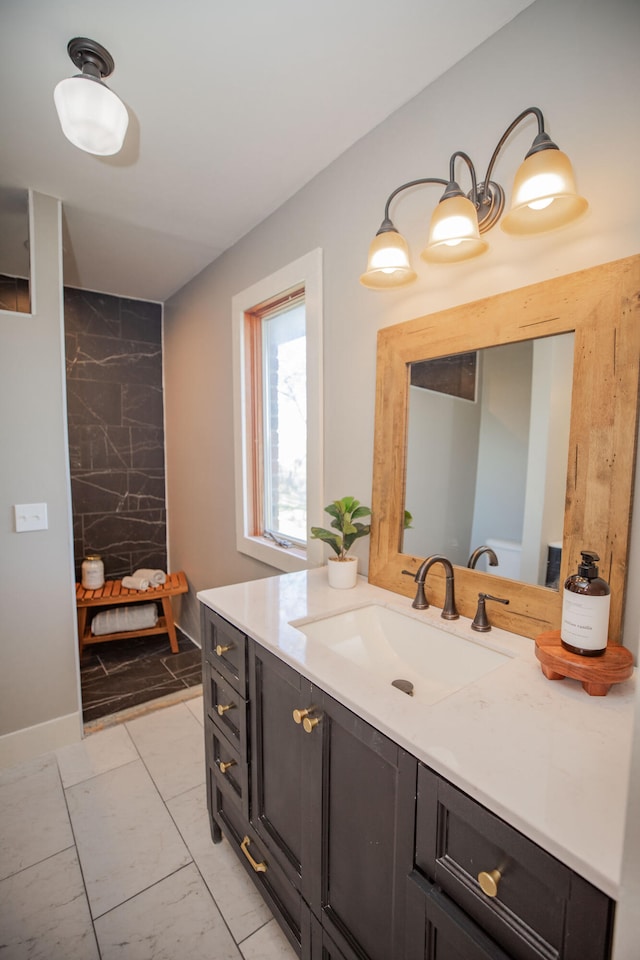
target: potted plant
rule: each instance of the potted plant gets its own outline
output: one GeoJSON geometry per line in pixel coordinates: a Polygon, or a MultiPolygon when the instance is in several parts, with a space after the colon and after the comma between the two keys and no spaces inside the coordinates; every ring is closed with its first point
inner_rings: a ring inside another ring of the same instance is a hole
{"type": "Polygon", "coordinates": [[[337,556],[328,558],[328,571],[329,585],[338,588],[349,588],[355,586],[357,575],[357,557],[352,557],[347,555],[354,542],[370,533],[370,525],[357,522],[361,517],[371,516],[371,510],[353,497],[344,497],[326,506],[325,511],[333,518],[330,525],[332,529],[311,526],[311,537],[326,542],[337,556]]]}

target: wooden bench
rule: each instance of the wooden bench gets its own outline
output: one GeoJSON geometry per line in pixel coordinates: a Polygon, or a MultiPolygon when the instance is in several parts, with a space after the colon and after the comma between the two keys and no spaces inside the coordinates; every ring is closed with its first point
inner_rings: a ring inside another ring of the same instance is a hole
{"type": "Polygon", "coordinates": [[[86,645],[114,640],[155,635],[165,633],[169,635],[171,650],[174,654],[179,652],[171,602],[171,597],[188,592],[188,586],[184,572],[168,574],[165,584],[150,587],[145,591],[123,588],[121,579],[107,580],[101,588],[94,590],[85,589],[81,584],[76,584],[76,600],[77,608],[80,657],[86,645]],[[91,608],[104,607],[113,607],[123,604],[148,602],[161,601],[163,616],[159,617],[156,625],[149,628],[115,632],[97,636],[91,633],[88,613],[91,608]]]}

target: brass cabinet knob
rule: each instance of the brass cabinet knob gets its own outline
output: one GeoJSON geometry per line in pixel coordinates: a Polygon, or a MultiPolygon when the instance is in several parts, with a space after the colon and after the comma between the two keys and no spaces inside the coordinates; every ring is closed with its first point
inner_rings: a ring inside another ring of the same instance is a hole
{"type": "Polygon", "coordinates": [[[224,713],[231,709],[235,707],[235,703],[230,703],[228,704],[217,704],[216,709],[219,716],[222,717],[224,713]]]}
{"type": "Polygon", "coordinates": [[[320,721],[320,717],[310,717],[306,716],[303,721],[303,728],[306,733],[311,734],[314,728],[320,721]]]}
{"type": "Polygon", "coordinates": [[[223,774],[226,774],[227,770],[236,764],[236,760],[230,760],[232,761],[224,762],[220,761],[218,764],[220,772],[223,774]]]}
{"type": "Polygon", "coordinates": [[[215,652],[218,657],[220,657],[225,653],[232,649],[232,645],[224,645],[218,644],[215,648],[215,652]]]}
{"type": "Polygon", "coordinates": [[[294,709],[292,715],[294,720],[296,724],[301,724],[304,718],[311,712],[312,708],[308,708],[306,709],[294,709]]]}
{"type": "Polygon", "coordinates": [[[498,885],[502,875],[500,871],[496,869],[489,872],[482,871],[478,875],[478,882],[483,892],[489,897],[496,897],[498,892],[498,885]]]}
{"type": "Polygon", "coordinates": [[[255,872],[259,873],[263,873],[267,871],[267,865],[265,861],[257,862],[249,852],[248,848],[251,842],[249,837],[246,835],[241,843],[241,850],[255,872]]]}

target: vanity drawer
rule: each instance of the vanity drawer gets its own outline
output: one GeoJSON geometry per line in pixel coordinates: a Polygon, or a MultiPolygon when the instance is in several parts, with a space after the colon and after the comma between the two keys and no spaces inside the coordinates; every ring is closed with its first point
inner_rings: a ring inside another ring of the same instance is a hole
{"type": "Polygon", "coordinates": [[[205,701],[209,717],[231,742],[244,758],[247,753],[247,703],[220,673],[207,663],[204,669],[204,682],[206,686],[206,692],[205,701]]]}
{"type": "Polygon", "coordinates": [[[490,938],[454,903],[435,885],[428,882],[414,871],[407,880],[406,911],[406,947],[404,960],[512,960],[509,956],[490,938]]]}
{"type": "Polygon", "coordinates": [[[202,604],[202,621],[203,647],[205,660],[212,664],[244,699],[246,696],[246,637],[239,629],[232,625],[206,606],[202,604]]]}
{"type": "Polygon", "coordinates": [[[516,960],[602,960],[609,956],[613,906],[612,901],[551,855],[427,768],[419,765],[418,781],[415,863],[417,870],[444,891],[516,960]],[[483,893],[479,876],[489,891],[483,893]]]}
{"type": "Polygon", "coordinates": [[[209,719],[207,723],[206,735],[209,740],[207,753],[210,770],[216,786],[222,792],[239,808],[248,819],[249,812],[249,798],[248,767],[237,750],[209,719]]]}
{"type": "Polygon", "coordinates": [[[309,911],[299,891],[290,882],[273,859],[267,853],[261,842],[236,806],[217,788],[217,781],[212,784],[212,797],[214,805],[214,816],[238,858],[274,914],[292,946],[299,955],[308,956],[308,942],[310,938],[310,920],[309,911]]]}

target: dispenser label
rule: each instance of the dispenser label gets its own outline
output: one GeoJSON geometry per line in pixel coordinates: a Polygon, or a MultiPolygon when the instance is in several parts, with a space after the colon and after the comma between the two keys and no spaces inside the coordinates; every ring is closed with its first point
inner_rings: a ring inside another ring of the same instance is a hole
{"type": "Polygon", "coordinates": [[[564,589],[563,602],[561,633],[561,639],[572,646],[587,650],[602,650],[607,646],[610,603],[610,595],[602,596],[586,596],[564,589]]]}

